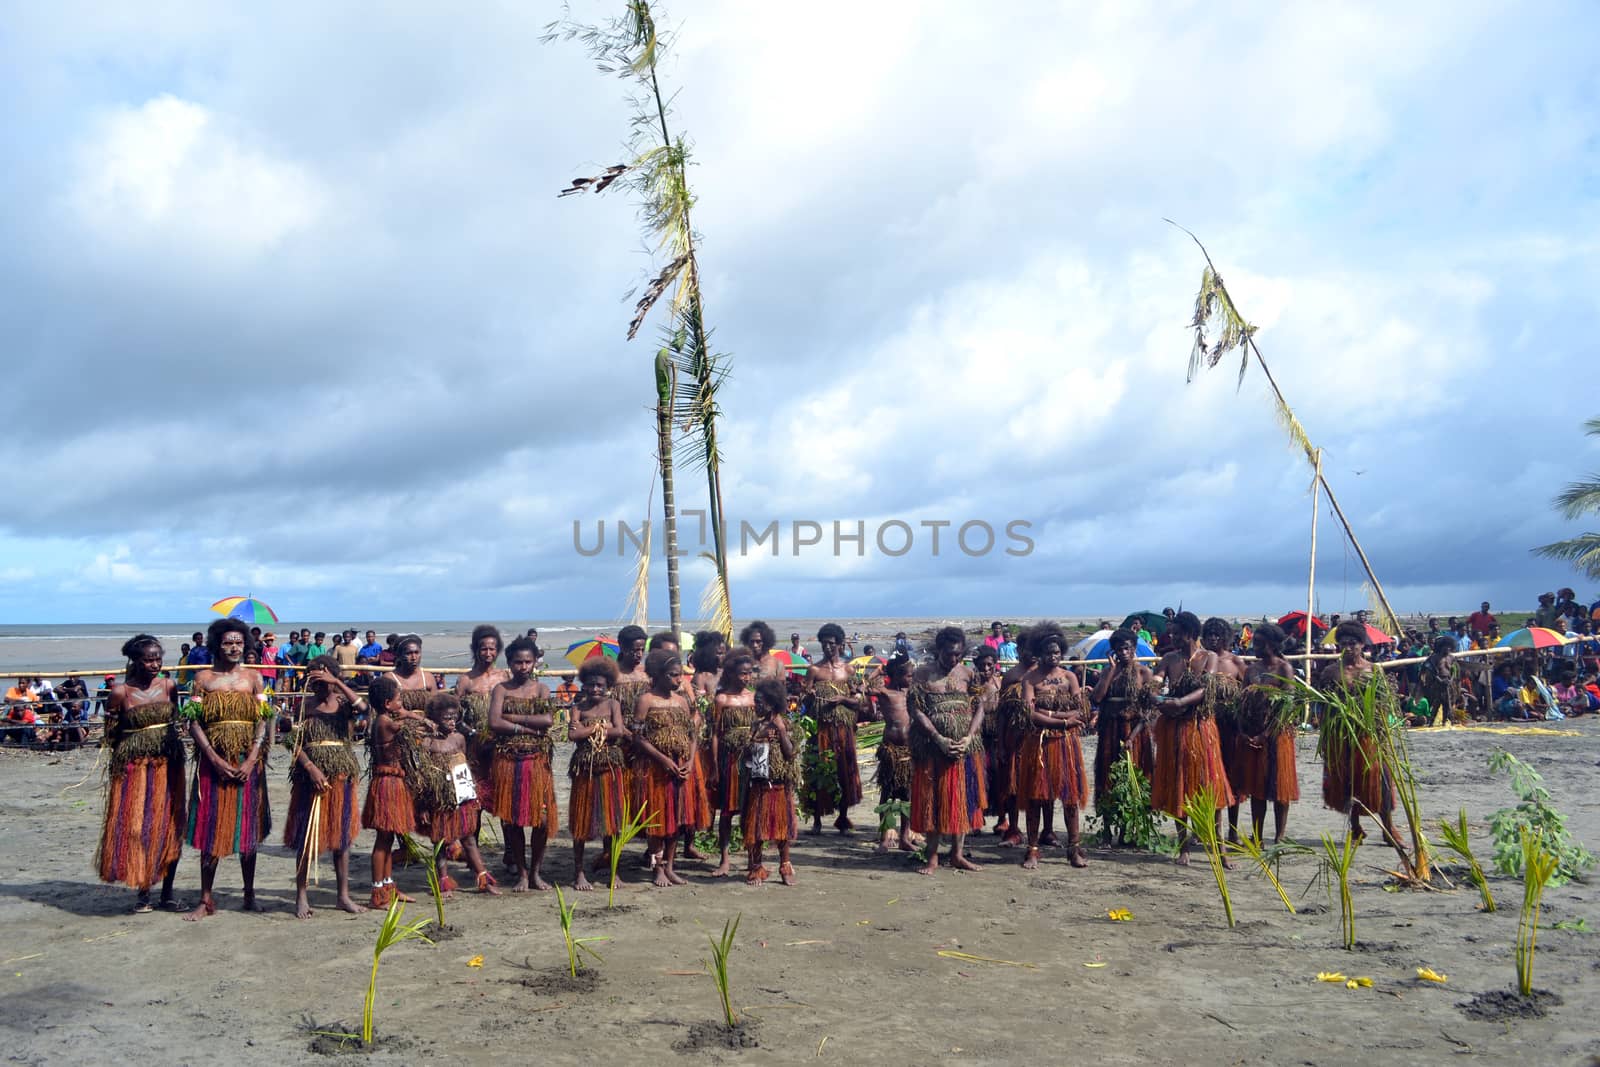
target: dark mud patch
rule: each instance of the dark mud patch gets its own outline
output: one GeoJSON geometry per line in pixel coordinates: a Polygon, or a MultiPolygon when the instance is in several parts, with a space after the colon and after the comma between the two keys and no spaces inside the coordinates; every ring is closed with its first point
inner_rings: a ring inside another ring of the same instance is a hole
{"type": "Polygon", "coordinates": [[[681,1054],[691,1054],[709,1051],[740,1051],[760,1047],[757,1031],[757,1024],[752,1020],[747,1019],[732,1028],[717,1022],[702,1022],[691,1025],[687,1036],[673,1045],[673,1050],[681,1054]]]}
{"type": "Polygon", "coordinates": [[[1545,990],[1534,990],[1530,996],[1524,996],[1509,990],[1495,990],[1479,994],[1468,1000],[1457,1004],[1457,1008],[1470,1018],[1492,1022],[1544,1018],[1549,1010],[1562,1004],[1563,1000],[1559,994],[1545,990]]]}

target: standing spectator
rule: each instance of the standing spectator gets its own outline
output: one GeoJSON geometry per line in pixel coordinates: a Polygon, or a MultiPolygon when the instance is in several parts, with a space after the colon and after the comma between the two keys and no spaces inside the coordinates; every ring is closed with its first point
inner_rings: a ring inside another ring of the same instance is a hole
{"type": "Polygon", "coordinates": [[[111,687],[114,683],[115,678],[113,674],[107,674],[96,691],[94,703],[94,715],[103,720],[105,715],[111,687]]]}
{"type": "Polygon", "coordinates": [[[354,634],[348,633],[339,637],[339,642],[333,650],[333,654],[341,669],[341,677],[350,677],[359,657],[354,634]]]}
{"type": "Polygon", "coordinates": [[[1469,651],[1473,645],[1468,633],[1467,624],[1458,620],[1452,619],[1451,630],[1457,645],[1457,651],[1462,652],[1469,651]]]}
{"type": "Polygon", "coordinates": [[[328,653],[325,632],[317,631],[307,649],[308,662],[328,653]]]}
{"type": "Polygon", "coordinates": [[[788,650],[792,656],[808,662],[810,658],[801,642],[801,638],[799,633],[791,633],[791,644],[788,650]]]}
{"type": "Polygon", "coordinates": [[[289,647],[289,654],[290,662],[300,666],[305,666],[309,661],[308,655],[310,640],[309,631],[303,629],[297,632],[292,632],[289,647]]]}
{"type": "Polygon", "coordinates": [[[1587,614],[1581,605],[1576,602],[1574,589],[1569,588],[1563,588],[1558,591],[1554,606],[1556,615],[1565,617],[1570,625],[1575,625],[1577,621],[1587,614]]]}
{"type": "Polygon", "coordinates": [[[992,622],[991,627],[991,633],[985,638],[984,643],[987,647],[996,650],[998,656],[998,649],[1004,640],[1002,623],[997,620],[992,622]]]}
{"type": "Polygon", "coordinates": [[[369,629],[365,634],[365,643],[358,649],[358,660],[367,663],[377,663],[383,652],[383,647],[377,640],[376,632],[369,629]]]}
{"type": "Polygon", "coordinates": [[[385,647],[379,656],[378,661],[379,665],[392,667],[395,663],[396,657],[396,644],[399,640],[399,635],[391,633],[386,638],[385,647]]]}
{"type": "Polygon", "coordinates": [[[276,666],[282,659],[282,651],[277,644],[276,634],[268,632],[263,635],[260,657],[262,668],[260,672],[267,687],[277,691],[278,672],[276,666]]]}
{"type": "Polygon", "coordinates": [[[1490,604],[1487,600],[1480,604],[1479,610],[1473,613],[1468,620],[1469,628],[1473,636],[1479,638],[1486,637],[1497,625],[1497,620],[1490,610],[1490,604]]]}
{"type": "Polygon", "coordinates": [[[997,649],[997,654],[1002,661],[1015,662],[1018,654],[1017,645],[1009,630],[1002,628],[1002,640],[997,649]]]}
{"type": "Polygon", "coordinates": [[[201,632],[194,632],[191,637],[192,647],[184,663],[193,666],[205,666],[212,664],[212,657],[205,644],[205,635],[201,632]]]}
{"type": "Polygon", "coordinates": [[[1558,613],[1555,607],[1556,598],[1554,593],[1547,592],[1539,595],[1539,604],[1533,619],[1532,625],[1545,628],[1552,628],[1556,617],[1558,613]]]}

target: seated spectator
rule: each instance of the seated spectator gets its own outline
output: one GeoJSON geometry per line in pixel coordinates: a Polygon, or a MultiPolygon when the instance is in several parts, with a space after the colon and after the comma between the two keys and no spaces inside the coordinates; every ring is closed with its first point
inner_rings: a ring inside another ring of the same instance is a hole
{"type": "Polygon", "coordinates": [[[579,688],[572,677],[567,677],[556,687],[554,694],[559,706],[566,708],[571,708],[575,699],[579,692],[579,688]]]}
{"type": "Polygon", "coordinates": [[[14,743],[32,743],[36,735],[35,725],[38,721],[37,704],[29,679],[18,677],[14,685],[8,689],[5,695],[6,711],[5,720],[9,727],[4,731],[5,739],[14,743]]]}

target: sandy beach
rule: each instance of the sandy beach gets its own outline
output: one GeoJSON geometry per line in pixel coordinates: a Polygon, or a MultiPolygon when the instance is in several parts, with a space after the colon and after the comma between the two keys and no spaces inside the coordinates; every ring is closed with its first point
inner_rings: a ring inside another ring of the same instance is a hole
{"type": "MultiPolygon", "coordinates": [[[[1071,870],[1060,850],[1046,850],[1043,869],[1027,874],[991,834],[973,838],[984,872],[918,877],[903,856],[874,857],[865,834],[800,839],[797,888],[722,883],[689,865],[690,886],[656,891],[633,866],[612,911],[602,891],[580,897],[574,932],[612,938],[598,947],[605,963],[568,979],[553,894],[456,898],[447,916],[460,935],[437,944],[403,943],[385,955],[379,981],[377,1062],[485,1062],[514,1050],[558,1062],[681,1054],[751,1062],[1014,1063],[1030,1059],[1106,1063],[1423,1063],[1461,1055],[1495,1063],[1592,1063],[1600,1036],[1587,1004],[1600,990],[1593,934],[1551,928],[1559,920],[1600,921],[1591,888],[1576,883],[1547,891],[1534,984],[1563,998],[1544,1018],[1473,1018],[1459,1007],[1476,994],[1513,988],[1519,881],[1491,874],[1500,912],[1481,914],[1476,892],[1384,891],[1387,850],[1370,843],[1357,856],[1357,952],[1345,952],[1321,888],[1300,895],[1315,870],[1309,860],[1289,861],[1283,874],[1300,914],[1288,915],[1266,882],[1239,869],[1231,878],[1239,925],[1228,930],[1207,865],[1180,869],[1161,857],[1095,848],[1087,870],[1071,870]],[[731,970],[734,1002],[750,1022],[743,1049],[724,1047],[705,936],[742,914],[731,970]],[[1319,970],[1373,978],[1370,990],[1316,982],[1319,970]],[[1449,975],[1444,986],[1416,980],[1419,965],[1449,975]],[[941,949],[1008,963],[942,958],[941,949]],[[1111,908],[1130,909],[1132,922],[1109,921],[1111,908]]],[[[221,914],[196,925],[164,913],[129,915],[133,892],[94,882],[90,857],[101,811],[95,753],[0,754],[0,891],[8,1052],[15,1063],[105,1062],[158,1057],[176,1063],[280,1063],[304,1058],[317,1030],[357,1027],[378,917],[333,911],[329,864],[309,922],[293,918],[292,857],[278,844],[263,852],[257,877],[267,915],[239,914],[238,862],[225,860],[219,878],[221,914]]],[[[1422,732],[1411,737],[1430,823],[1466,806],[1481,859],[1491,852],[1484,818],[1513,799],[1506,779],[1489,777],[1484,760],[1499,745],[1538,767],[1578,839],[1600,843],[1600,802],[1595,801],[1600,722],[1565,723],[1577,736],[1495,736],[1481,732],[1422,732]]],[[[1304,841],[1340,820],[1310,801],[1294,807],[1289,832],[1304,841]]],[[[1302,794],[1314,799],[1320,774],[1311,737],[1299,739],[1302,794]]],[[[400,871],[401,886],[420,897],[407,917],[431,914],[420,868],[400,871]]],[[[570,844],[563,835],[552,847],[546,876],[571,880],[570,844]]],[[[197,899],[198,859],[186,850],[178,878],[182,899],[197,899]]],[[[274,756],[272,803],[280,823],[287,797],[283,754],[274,756]]],[[[362,886],[367,857],[351,862],[362,886]]]]}

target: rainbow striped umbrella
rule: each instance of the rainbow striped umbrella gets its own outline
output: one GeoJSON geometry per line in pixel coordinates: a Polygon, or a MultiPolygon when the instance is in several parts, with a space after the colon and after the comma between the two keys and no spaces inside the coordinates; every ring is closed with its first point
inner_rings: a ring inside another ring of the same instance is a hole
{"type": "Polygon", "coordinates": [[[1565,636],[1551,629],[1539,627],[1531,627],[1515,630],[1507,634],[1496,643],[1496,647],[1525,648],[1547,648],[1563,646],[1569,643],[1565,636]]]}
{"type": "Polygon", "coordinates": [[[799,674],[806,674],[809,669],[809,663],[801,657],[792,653],[787,648],[769,653],[770,657],[783,665],[790,673],[799,674]]]}
{"type": "Polygon", "coordinates": [[[620,647],[615,639],[602,635],[571,644],[566,651],[566,658],[576,666],[580,666],[584,660],[596,656],[604,656],[613,660],[618,658],[620,647]]]}
{"type": "Polygon", "coordinates": [[[247,595],[226,597],[214,603],[211,607],[212,611],[225,617],[237,619],[256,625],[276,624],[280,621],[275,612],[265,603],[247,595]]]}

